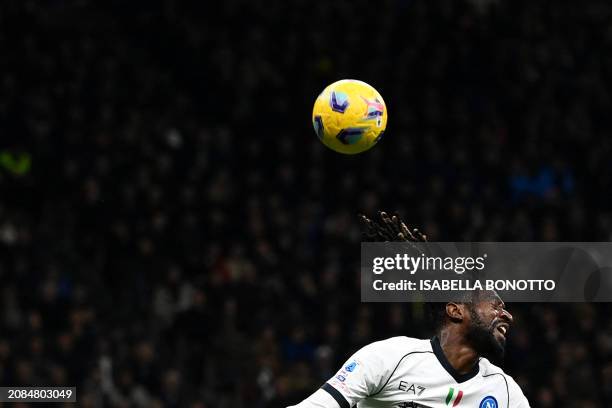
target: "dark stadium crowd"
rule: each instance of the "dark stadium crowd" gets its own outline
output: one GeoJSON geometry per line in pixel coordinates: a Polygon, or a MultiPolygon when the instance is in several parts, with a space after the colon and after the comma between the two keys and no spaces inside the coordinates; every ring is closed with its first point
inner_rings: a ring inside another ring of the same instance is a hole
{"type": "MultiPolygon", "coordinates": [[[[359,292],[360,232],[357,213],[375,214],[378,209],[398,211],[407,222],[424,230],[432,241],[611,241],[612,211],[608,194],[612,189],[612,3],[607,1],[405,0],[312,2],[303,0],[96,2],[89,0],[2,1],[0,8],[0,385],[76,385],[79,407],[285,407],[300,401],[326,381],[355,350],[370,342],[392,336],[430,337],[428,320],[421,304],[361,304],[359,292]],[[319,144],[310,121],[313,101],[325,85],[342,78],[358,78],[375,86],[385,98],[390,118],[385,138],[371,151],[355,156],[342,156],[319,144]]],[[[605,407],[612,397],[612,308],[606,303],[547,304],[508,304],[516,323],[510,333],[504,369],[516,379],[534,407],[605,407]]]]}

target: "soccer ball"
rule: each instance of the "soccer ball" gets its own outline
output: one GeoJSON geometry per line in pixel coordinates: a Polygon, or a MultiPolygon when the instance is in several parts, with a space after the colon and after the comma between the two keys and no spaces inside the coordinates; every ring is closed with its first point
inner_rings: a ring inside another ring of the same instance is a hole
{"type": "Polygon", "coordinates": [[[316,100],[314,105],[312,117],[315,132],[323,144],[335,151],[345,154],[355,154],[363,152],[374,146],[383,136],[387,122],[387,111],[382,96],[371,86],[364,82],[356,80],[340,80],[326,87],[316,100]]]}

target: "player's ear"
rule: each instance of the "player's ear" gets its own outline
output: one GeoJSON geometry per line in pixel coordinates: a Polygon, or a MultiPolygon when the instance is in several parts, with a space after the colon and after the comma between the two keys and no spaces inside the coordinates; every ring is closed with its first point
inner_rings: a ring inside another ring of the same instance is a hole
{"type": "Polygon", "coordinates": [[[460,303],[458,303],[450,302],[446,304],[446,314],[450,320],[455,322],[459,322],[463,321],[464,317],[464,311],[465,313],[464,305],[460,303]]]}

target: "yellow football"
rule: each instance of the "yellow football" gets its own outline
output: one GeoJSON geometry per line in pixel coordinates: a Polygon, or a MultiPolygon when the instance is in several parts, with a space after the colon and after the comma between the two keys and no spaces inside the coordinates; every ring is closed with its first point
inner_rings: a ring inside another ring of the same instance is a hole
{"type": "Polygon", "coordinates": [[[387,110],[383,99],[376,89],[363,81],[346,79],[335,82],[325,88],[315,101],[312,117],[314,129],[316,134],[323,144],[335,151],[345,154],[355,154],[363,152],[371,148],[381,140],[387,124],[387,110]]]}

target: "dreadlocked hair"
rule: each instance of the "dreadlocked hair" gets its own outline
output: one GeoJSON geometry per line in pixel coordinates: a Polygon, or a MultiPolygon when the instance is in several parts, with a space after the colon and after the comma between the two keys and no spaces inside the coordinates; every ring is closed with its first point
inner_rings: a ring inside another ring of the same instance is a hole
{"type": "Polygon", "coordinates": [[[359,217],[362,227],[363,242],[427,242],[427,237],[417,229],[410,230],[397,213],[390,217],[385,212],[379,211],[377,217],[371,219],[361,213],[359,217]]]}

